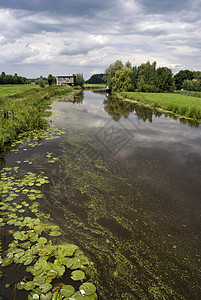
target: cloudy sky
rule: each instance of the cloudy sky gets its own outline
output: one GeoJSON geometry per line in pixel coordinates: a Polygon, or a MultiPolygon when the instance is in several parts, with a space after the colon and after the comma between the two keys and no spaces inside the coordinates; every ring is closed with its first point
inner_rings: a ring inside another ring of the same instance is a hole
{"type": "Polygon", "coordinates": [[[182,69],[201,70],[201,0],[78,0],[0,0],[0,72],[5,71],[7,75],[17,73],[28,78],[33,78],[41,75],[46,76],[50,73],[54,75],[69,75],[80,72],[84,74],[84,78],[88,79],[93,73],[103,73],[107,67],[117,59],[121,59],[123,63],[129,60],[132,64],[138,66],[142,63],[157,61],[157,66],[168,66],[175,73],[182,69]]]}

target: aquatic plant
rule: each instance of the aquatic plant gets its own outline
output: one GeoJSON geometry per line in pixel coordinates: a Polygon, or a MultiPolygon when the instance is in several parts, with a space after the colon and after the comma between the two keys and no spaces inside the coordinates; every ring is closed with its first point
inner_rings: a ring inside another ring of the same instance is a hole
{"type": "MultiPolygon", "coordinates": [[[[14,283],[14,292],[24,290],[28,292],[28,300],[35,299],[68,299],[73,300],[80,299],[97,300],[96,288],[87,276],[87,269],[91,267],[91,262],[84,255],[77,246],[66,242],[59,243],[58,238],[62,236],[59,226],[54,225],[50,220],[50,215],[41,213],[39,209],[39,202],[35,201],[43,198],[43,194],[39,188],[43,185],[49,183],[48,177],[42,171],[38,174],[31,172],[25,172],[18,167],[5,167],[0,173],[0,227],[5,229],[5,236],[9,236],[9,242],[4,242],[2,249],[2,256],[0,256],[1,273],[14,264],[23,265],[26,267],[26,273],[19,281],[14,283]],[[29,272],[31,277],[27,275],[29,272]]],[[[53,153],[48,152],[46,156],[48,164],[56,161],[53,156],[53,153]]],[[[12,287],[13,283],[11,282],[6,284],[7,288],[12,287]]],[[[55,133],[55,137],[60,134],[56,128],[55,133]]],[[[32,164],[29,160],[25,160],[24,163],[32,164]]],[[[45,133],[46,138],[51,138],[49,134],[45,133]]],[[[28,138],[29,143],[29,147],[33,146],[28,138]]],[[[19,148],[20,143],[17,143],[19,148]]],[[[20,164],[20,161],[15,162],[20,164]]],[[[12,150],[17,151],[17,149],[12,150]]]]}

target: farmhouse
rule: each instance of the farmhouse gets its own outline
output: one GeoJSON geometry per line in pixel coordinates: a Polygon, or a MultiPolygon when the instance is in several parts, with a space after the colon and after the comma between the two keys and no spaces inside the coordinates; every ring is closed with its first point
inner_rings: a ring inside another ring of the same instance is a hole
{"type": "Polygon", "coordinates": [[[56,76],[56,81],[57,85],[67,85],[74,86],[76,82],[76,77],[74,74],[71,76],[56,76]]]}

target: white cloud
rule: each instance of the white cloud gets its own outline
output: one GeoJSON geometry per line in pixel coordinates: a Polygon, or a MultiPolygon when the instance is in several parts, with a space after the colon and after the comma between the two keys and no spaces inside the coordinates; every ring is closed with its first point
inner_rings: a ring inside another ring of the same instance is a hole
{"type": "Polygon", "coordinates": [[[25,76],[33,77],[40,75],[41,71],[45,71],[46,75],[52,72],[57,74],[62,73],[67,69],[71,72],[83,72],[86,79],[97,70],[103,71],[118,58],[125,62],[129,59],[133,65],[139,65],[149,60],[152,61],[156,60],[158,66],[173,67],[173,71],[183,69],[200,69],[201,58],[200,53],[201,43],[199,39],[201,23],[200,18],[200,0],[196,0],[192,3],[178,0],[175,2],[175,10],[169,7],[173,0],[164,2],[157,0],[158,7],[155,11],[148,0],[126,0],[108,1],[104,0],[100,3],[89,1],[78,0],[72,3],[61,0],[58,0],[57,6],[52,3],[47,8],[38,1],[37,5],[25,2],[17,4],[7,0],[4,4],[0,4],[0,25],[1,29],[0,40],[0,57],[1,65],[5,72],[7,68],[15,73],[17,67],[21,66],[21,73],[24,69],[25,76]]]}

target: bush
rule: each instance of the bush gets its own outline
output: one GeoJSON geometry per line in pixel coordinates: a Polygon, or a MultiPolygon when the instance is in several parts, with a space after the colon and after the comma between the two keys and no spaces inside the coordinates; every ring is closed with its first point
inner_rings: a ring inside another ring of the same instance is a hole
{"type": "Polygon", "coordinates": [[[45,88],[45,83],[43,79],[41,77],[38,81],[38,84],[41,88],[45,88]]]}

